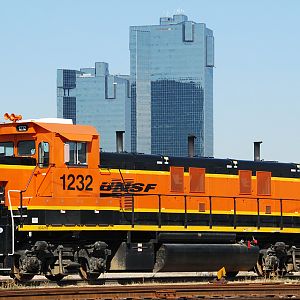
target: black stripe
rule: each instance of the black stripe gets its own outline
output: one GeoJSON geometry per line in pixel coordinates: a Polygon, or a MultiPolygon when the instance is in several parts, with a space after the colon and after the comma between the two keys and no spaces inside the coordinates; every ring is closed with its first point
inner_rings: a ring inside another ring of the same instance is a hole
{"type": "Polygon", "coordinates": [[[35,166],[36,164],[36,160],[35,158],[27,157],[10,157],[6,156],[4,157],[0,157],[0,164],[9,165],[20,165],[35,166]]]}
{"type": "Polygon", "coordinates": [[[169,171],[171,166],[179,166],[184,167],[186,173],[189,171],[189,167],[194,167],[205,168],[207,174],[238,174],[238,170],[251,170],[254,177],[256,175],[256,171],[267,171],[271,172],[273,177],[300,178],[300,173],[296,163],[282,163],[271,161],[247,161],[241,160],[221,159],[202,157],[195,157],[191,158],[187,157],[169,157],[167,165],[163,156],[133,153],[116,153],[100,152],[100,164],[101,168],[117,169],[157,171],[169,171]],[[238,162],[235,165],[234,161],[238,162]]]}

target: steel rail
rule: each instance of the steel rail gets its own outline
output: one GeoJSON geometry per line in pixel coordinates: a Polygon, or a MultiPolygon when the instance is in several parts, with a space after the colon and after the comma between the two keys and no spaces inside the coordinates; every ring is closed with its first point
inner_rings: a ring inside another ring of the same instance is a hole
{"type": "Polygon", "coordinates": [[[182,299],[196,297],[200,297],[205,299],[231,297],[247,299],[246,297],[253,299],[262,299],[262,297],[273,297],[273,299],[285,297],[293,297],[293,299],[300,299],[300,284],[267,283],[249,284],[242,283],[226,284],[214,284],[183,284],[178,285],[170,284],[158,285],[154,284],[150,285],[139,285],[117,286],[110,287],[106,286],[73,287],[63,288],[44,288],[5,290],[0,290],[0,299],[13,299],[17,300],[21,299],[25,300],[38,299],[44,300],[53,299],[103,299],[107,300],[112,299],[182,299]]]}

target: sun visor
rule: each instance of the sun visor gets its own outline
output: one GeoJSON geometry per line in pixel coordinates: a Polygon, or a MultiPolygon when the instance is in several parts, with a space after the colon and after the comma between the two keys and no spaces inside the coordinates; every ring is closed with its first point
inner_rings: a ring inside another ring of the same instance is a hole
{"type": "Polygon", "coordinates": [[[65,133],[59,133],[60,135],[68,140],[72,141],[76,141],[91,142],[93,136],[89,134],[81,134],[65,133]]]}

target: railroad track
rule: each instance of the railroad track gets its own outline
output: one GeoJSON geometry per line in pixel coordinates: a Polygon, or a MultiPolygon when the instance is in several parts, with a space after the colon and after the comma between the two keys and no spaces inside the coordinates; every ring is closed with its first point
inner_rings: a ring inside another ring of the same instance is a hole
{"type": "MultiPolygon", "coordinates": [[[[81,279],[80,276],[74,275],[76,276],[69,275],[62,280],[57,282],[50,281],[43,276],[36,276],[34,280],[27,282],[20,283],[7,276],[0,276],[0,289],[7,288],[12,289],[24,286],[29,287],[66,287],[70,286],[105,285],[117,285],[140,284],[150,283],[154,284],[165,283],[211,283],[216,281],[216,274],[208,273],[203,273],[187,272],[185,273],[159,273],[155,274],[151,273],[107,273],[103,275],[96,280],[87,282],[81,279]]],[[[273,282],[281,283],[288,282],[296,283],[300,281],[300,273],[292,275],[286,276],[283,278],[266,278],[258,277],[254,272],[241,272],[241,274],[233,278],[226,278],[226,282],[242,282],[247,283],[256,282],[260,283],[273,282]]]]}
{"type": "Polygon", "coordinates": [[[33,299],[46,300],[72,299],[76,300],[83,299],[103,299],[107,300],[114,299],[130,300],[153,299],[159,300],[160,299],[213,299],[259,299],[272,297],[272,299],[285,299],[289,298],[294,299],[300,299],[300,284],[268,283],[252,283],[248,284],[242,283],[218,284],[163,284],[157,285],[153,284],[120,286],[100,286],[52,288],[37,288],[10,290],[0,290],[0,299],[29,300],[33,299]]]}
{"type": "MultiPolygon", "coordinates": [[[[184,273],[111,273],[107,273],[101,276],[96,280],[88,282],[83,280],[77,275],[73,276],[71,275],[58,282],[51,282],[43,276],[37,276],[31,281],[24,283],[16,283],[11,277],[0,277],[0,288],[9,286],[13,288],[15,286],[21,285],[29,287],[36,287],[49,286],[53,287],[58,286],[65,286],[76,285],[80,286],[85,285],[124,285],[133,284],[156,283],[206,283],[214,281],[216,278],[216,274],[208,273],[203,273],[188,272],[184,273]]],[[[243,281],[256,280],[258,277],[254,272],[243,272],[242,274],[230,279],[227,278],[228,281],[243,281]]]]}

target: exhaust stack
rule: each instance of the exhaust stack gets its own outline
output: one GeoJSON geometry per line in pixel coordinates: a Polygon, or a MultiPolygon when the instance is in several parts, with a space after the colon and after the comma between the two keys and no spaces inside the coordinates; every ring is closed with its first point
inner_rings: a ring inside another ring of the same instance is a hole
{"type": "Polygon", "coordinates": [[[188,138],[188,157],[194,157],[195,155],[195,147],[194,147],[196,136],[192,135],[189,135],[188,138]]]}
{"type": "Polygon", "coordinates": [[[260,144],[263,142],[261,141],[257,142],[254,142],[254,161],[261,161],[260,154],[260,144]]]}
{"type": "Polygon", "coordinates": [[[123,135],[125,131],[116,131],[116,152],[119,153],[123,152],[124,151],[123,148],[123,135]]]}

